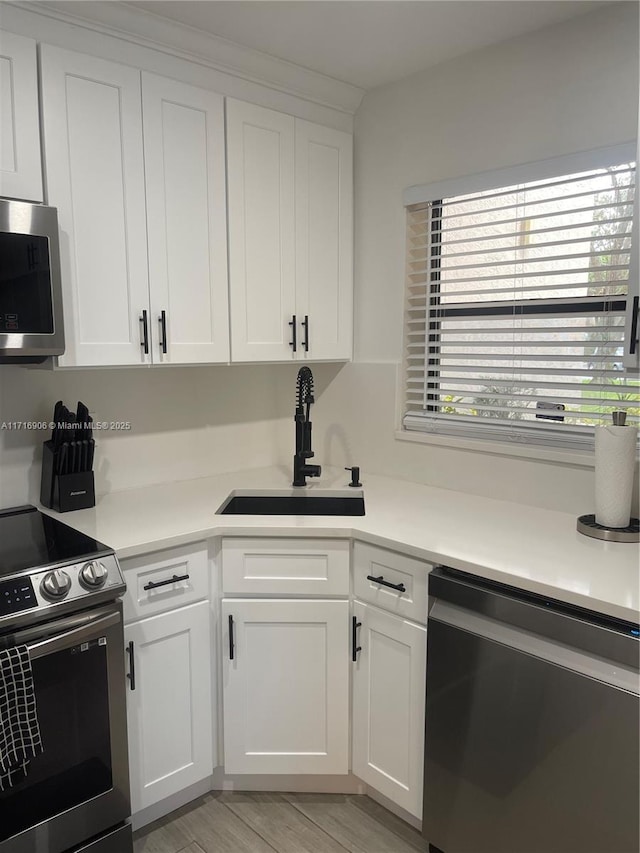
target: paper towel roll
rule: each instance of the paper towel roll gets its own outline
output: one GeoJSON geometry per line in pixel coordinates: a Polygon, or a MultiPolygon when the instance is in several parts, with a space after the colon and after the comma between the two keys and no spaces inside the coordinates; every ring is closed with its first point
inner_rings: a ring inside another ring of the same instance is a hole
{"type": "Polygon", "coordinates": [[[637,435],[635,427],[606,425],[595,429],[595,519],[598,524],[613,528],[623,528],[629,526],[630,518],[637,435]]]}

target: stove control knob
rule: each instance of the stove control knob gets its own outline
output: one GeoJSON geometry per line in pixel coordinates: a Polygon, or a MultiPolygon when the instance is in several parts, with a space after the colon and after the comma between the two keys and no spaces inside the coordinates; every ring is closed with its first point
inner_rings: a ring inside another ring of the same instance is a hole
{"type": "Polygon", "coordinates": [[[104,564],[98,561],[91,561],[84,565],[80,572],[80,583],[87,589],[94,590],[99,588],[105,584],[108,576],[108,571],[104,564]]]}
{"type": "Polygon", "coordinates": [[[71,579],[67,572],[59,569],[47,573],[42,580],[40,589],[43,596],[48,600],[53,601],[65,598],[71,589],[71,579]]]}

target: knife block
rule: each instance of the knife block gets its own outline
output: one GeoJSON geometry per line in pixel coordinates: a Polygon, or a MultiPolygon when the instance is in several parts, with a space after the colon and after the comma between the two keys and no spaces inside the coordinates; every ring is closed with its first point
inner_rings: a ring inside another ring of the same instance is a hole
{"type": "Polygon", "coordinates": [[[93,471],[64,474],[56,474],[55,470],[53,445],[51,441],[44,441],[43,448],[40,503],[59,512],[64,512],[87,508],[95,506],[95,487],[93,471]]]}

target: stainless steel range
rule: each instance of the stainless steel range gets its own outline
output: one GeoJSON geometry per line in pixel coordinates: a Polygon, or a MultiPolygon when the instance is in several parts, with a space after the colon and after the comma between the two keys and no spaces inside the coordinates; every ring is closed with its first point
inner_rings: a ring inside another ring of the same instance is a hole
{"type": "Polygon", "coordinates": [[[28,764],[25,778],[0,793],[0,853],[66,853],[73,850],[94,853],[127,853],[132,850],[127,745],[122,605],[119,599],[126,586],[113,550],[30,507],[0,511],[0,648],[25,645],[29,648],[43,751],[28,764]]]}

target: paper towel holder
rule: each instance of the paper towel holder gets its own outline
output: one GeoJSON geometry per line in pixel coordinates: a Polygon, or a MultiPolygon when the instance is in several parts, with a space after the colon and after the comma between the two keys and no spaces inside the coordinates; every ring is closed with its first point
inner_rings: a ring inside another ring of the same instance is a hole
{"type": "MultiPolygon", "coordinates": [[[[617,542],[636,543],[640,542],[640,519],[631,517],[627,527],[609,527],[596,522],[596,514],[585,514],[577,518],[577,531],[589,537],[606,541],[617,542]]],[[[612,411],[612,419],[614,427],[624,427],[626,423],[627,412],[623,410],[612,411]]]]}
{"type": "Polygon", "coordinates": [[[605,541],[616,542],[636,543],[640,542],[640,519],[636,518],[631,518],[628,526],[623,528],[611,528],[598,524],[595,519],[595,513],[580,516],[577,520],[577,530],[584,535],[605,541]]]}

